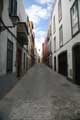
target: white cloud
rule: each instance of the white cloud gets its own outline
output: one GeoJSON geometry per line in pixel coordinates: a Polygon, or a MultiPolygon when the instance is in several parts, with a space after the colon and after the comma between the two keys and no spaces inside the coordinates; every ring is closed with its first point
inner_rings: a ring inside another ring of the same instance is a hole
{"type": "Polygon", "coordinates": [[[26,12],[29,16],[30,20],[31,20],[36,24],[38,24],[39,23],[41,19],[47,19],[48,18],[47,14],[47,10],[41,6],[37,5],[34,5],[30,6],[30,7],[26,9],[26,12]]]}
{"type": "Polygon", "coordinates": [[[36,2],[40,4],[44,4],[53,3],[53,0],[35,0],[36,2]]]}
{"type": "Polygon", "coordinates": [[[41,56],[42,53],[42,44],[44,41],[46,36],[46,32],[41,30],[38,28],[37,27],[38,32],[37,30],[35,42],[36,44],[37,50],[41,56]],[[40,52],[39,50],[40,48],[40,52]]]}
{"type": "Polygon", "coordinates": [[[39,30],[38,32],[37,30],[36,36],[38,37],[45,36],[46,32],[41,30],[39,30]]]}
{"type": "Polygon", "coordinates": [[[38,3],[40,4],[34,4],[28,8],[27,7],[26,12],[29,16],[29,19],[33,21],[35,28],[34,30],[35,34],[35,42],[38,53],[41,55],[42,51],[42,44],[44,41],[46,37],[46,31],[43,31],[40,27],[39,29],[40,23],[40,21],[43,20],[48,20],[48,17],[50,17],[51,9],[52,11],[52,6],[55,0],[34,0],[38,3]],[[42,6],[45,5],[45,7],[42,6]],[[39,50],[40,48],[40,52],[39,50]]]}
{"type": "Polygon", "coordinates": [[[46,32],[44,31],[40,28],[39,29],[40,23],[40,21],[43,20],[47,20],[48,19],[47,10],[48,9],[41,7],[43,6],[38,5],[34,4],[36,5],[33,5],[26,9],[26,13],[29,15],[29,19],[33,21],[35,28],[34,27],[35,37],[35,42],[38,53],[41,55],[42,51],[42,44],[45,39],[45,36],[46,32]],[[40,52],[39,50],[40,48],[40,52]]]}
{"type": "Polygon", "coordinates": [[[45,5],[47,12],[47,16],[50,17],[50,14],[52,10],[52,8],[56,0],[35,0],[38,4],[43,5],[45,5]]]}
{"type": "Polygon", "coordinates": [[[41,57],[42,51],[42,42],[43,40],[44,42],[44,37],[39,38],[42,40],[41,42],[39,39],[36,39],[36,47],[39,54],[41,57]],[[39,52],[39,50],[40,50],[40,51],[39,52]]]}

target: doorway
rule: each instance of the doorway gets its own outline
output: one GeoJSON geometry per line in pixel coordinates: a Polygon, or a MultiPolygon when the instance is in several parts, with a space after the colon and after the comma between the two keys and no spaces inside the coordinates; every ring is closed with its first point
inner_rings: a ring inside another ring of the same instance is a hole
{"type": "Polygon", "coordinates": [[[73,79],[75,83],[80,85],[80,44],[78,44],[74,46],[72,51],[73,53],[73,79]]]}
{"type": "Polygon", "coordinates": [[[54,58],[54,71],[56,71],[56,55],[54,58]]]}
{"type": "Polygon", "coordinates": [[[67,51],[65,51],[63,52],[58,55],[58,72],[63,75],[67,77],[67,69],[68,71],[67,64],[67,51]]]}
{"type": "Polygon", "coordinates": [[[21,71],[22,59],[22,51],[19,47],[17,50],[17,77],[20,77],[21,75],[21,71]]]}

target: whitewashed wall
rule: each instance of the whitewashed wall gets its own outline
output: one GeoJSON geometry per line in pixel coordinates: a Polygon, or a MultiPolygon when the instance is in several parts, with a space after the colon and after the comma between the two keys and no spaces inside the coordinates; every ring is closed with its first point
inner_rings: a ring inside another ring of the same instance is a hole
{"type": "MultiPolygon", "coordinates": [[[[0,38],[0,76],[6,74],[6,70],[7,60],[7,41],[8,39],[12,41],[13,43],[13,72],[16,72],[16,64],[15,66],[16,62],[16,41],[12,35],[6,30],[2,32],[1,31],[0,38]]],[[[8,10],[9,6],[9,0],[4,0],[4,1],[3,5],[4,3],[2,15],[2,19],[4,22],[6,26],[12,26],[12,24],[11,20],[9,16],[8,10]]],[[[16,28],[13,28],[9,30],[12,32],[16,37],[16,28]]]]}
{"type": "MultiPolygon", "coordinates": [[[[58,1],[60,0],[57,0],[56,3],[54,10],[52,14],[52,51],[53,55],[52,59],[53,57],[53,63],[52,61],[53,65],[53,70],[54,68],[54,56],[55,56],[59,57],[57,56],[62,52],[66,50],[68,51],[68,77],[72,79],[72,75],[71,75],[70,71],[72,71],[72,49],[73,45],[77,43],[78,42],[80,42],[80,33],[77,35],[72,39],[71,30],[71,20],[70,13],[70,9],[72,6],[75,0],[62,0],[62,19],[60,23],[59,24],[58,17],[58,1]],[[62,23],[63,27],[63,46],[61,49],[59,46],[59,28],[61,25],[62,23]],[[54,35],[53,31],[53,18],[55,15],[56,27],[56,31],[54,35]],[[56,35],[56,48],[57,50],[55,54],[54,52],[54,38],[56,35]]],[[[57,65],[56,63],[57,67],[57,72],[58,70],[58,58],[56,58],[57,60],[57,65]]]]}

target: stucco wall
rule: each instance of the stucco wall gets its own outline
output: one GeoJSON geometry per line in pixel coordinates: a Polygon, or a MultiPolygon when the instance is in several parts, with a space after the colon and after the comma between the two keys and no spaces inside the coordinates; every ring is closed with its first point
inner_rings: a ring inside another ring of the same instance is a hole
{"type": "MultiPolygon", "coordinates": [[[[7,59],[7,41],[8,39],[12,41],[13,43],[13,72],[16,72],[16,39],[6,30],[5,30],[1,32],[0,37],[0,76],[4,75],[5,73],[6,75],[6,71],[7,59]]],[[[9,17],[8,9],[9,7],[9,0],[4,0],[4,5],[2,15],[2,19],[4,22],[6,26],[12,26],[12,22],[10,18],[9,17]]],[[[9,30],[12,32],[16,37],[16,27],[9,30]]]]}
{"type": "Polygon", "coordinates": [[[58,71],[58,55],[62,52],[66,50],[67,50],[68,56],[67,54],[68,58],[68,77],[72,79],[73,75],[71,74],[73,74],[72,61],[72,47],[78,42],[80,42],[80,33],[73,38],[72,39],[71,30],[71,20],[70,13],[70,9],[72,6],[74,2],[74,0],[68,1],[70,0],[62,0],[62,19],[60,23],[59,24],[58,17],[58,1],[60,0],[57,0],[52,16],[52,50],[53,56],[52,58],[53,60],[52,59],[53,67],[54,70],[54,56],[56,56],[57,62],[56,60],[57,73],[58,71]],[[63,47],[60,48],[59,45],[59,28],[61,25],[62,23],[63,27],[63,47]],[[53,18],[55,15],[56,27],[56,31],[54,35],[53,31],[53,18]],[[56,53],[54,53],[54,38],[56,35],[56,53]]]}

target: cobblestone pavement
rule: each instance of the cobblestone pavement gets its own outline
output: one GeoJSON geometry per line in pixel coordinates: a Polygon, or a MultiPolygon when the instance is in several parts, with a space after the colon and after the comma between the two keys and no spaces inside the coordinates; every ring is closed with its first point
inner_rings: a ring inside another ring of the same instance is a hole
{"type": "Polygon", "coordinates": [[[26,75],[24,76],[22,80],[20,80],[16,86],[0,101],[0,120],[80,120],[80,88],[66,80],[66,78],[54,72],[44,65],[39,65],[41,64],[37,65],[36,65],[28,71],[26,75]]]}

